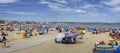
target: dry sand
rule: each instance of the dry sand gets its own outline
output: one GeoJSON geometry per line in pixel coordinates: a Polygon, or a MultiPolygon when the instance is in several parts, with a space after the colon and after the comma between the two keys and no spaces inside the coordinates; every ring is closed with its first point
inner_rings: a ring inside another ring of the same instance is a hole
{"type": "Polygon", "coordinates": [[[81,41],[81,39],[78,39],[78,43],[76,44],[56,44],[54,41],[54,40],[49,41],[35,46],[20,50],[11,52],[9,53],[93,53],[93,50],[92,50],[94,47],[95,42],[98,41],[105,41],[107,44],[109,41],[109,35],[108,37],[109,33],[103,33],[96,35],[95,33],[95,35],[90,33],[86,33],[81,41]]]}
{"type": "MultiPolygon", "coordinates": [[[[10,35],[6,36],[9,42],[7,42],[7,45],[10,46],[19,45],[19,44],[32,42],[36,40],[43,39],[47,37],[52,37],[58,34],[60,34],[55,31],[51,31],[47,34],[44,35],[32,36],[29,38],[23,38],[23,35],[16,34],[18,33],[15,31],[12,32],[8,32],[8,34],[10,35]]],[[[1,40],[2,38],[2,36],[0,36],[1,40]]]]}

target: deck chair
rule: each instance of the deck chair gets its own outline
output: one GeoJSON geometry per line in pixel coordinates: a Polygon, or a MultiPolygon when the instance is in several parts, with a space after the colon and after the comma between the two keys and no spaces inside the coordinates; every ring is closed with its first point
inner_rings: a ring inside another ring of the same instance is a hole
{"type": "Polygon", "coordinates": [[[115,50],[113,46],[109,45],[96,45],[95,48],[94,53],[115,53],[115,50]]]}

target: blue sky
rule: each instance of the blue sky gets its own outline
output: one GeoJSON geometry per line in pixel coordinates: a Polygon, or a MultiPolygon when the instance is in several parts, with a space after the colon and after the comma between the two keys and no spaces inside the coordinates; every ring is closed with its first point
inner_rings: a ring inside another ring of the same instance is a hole
{"type": "Polygon", "coordinates": [[[75,22],[120,22],[120,0],[0,0],[0,19],[5,20],[7,19],[8,20],[26,21],[42,21],[55,22],[59,21],[58,22],[66,21],[70,22],[68,21],[75,22]]]}

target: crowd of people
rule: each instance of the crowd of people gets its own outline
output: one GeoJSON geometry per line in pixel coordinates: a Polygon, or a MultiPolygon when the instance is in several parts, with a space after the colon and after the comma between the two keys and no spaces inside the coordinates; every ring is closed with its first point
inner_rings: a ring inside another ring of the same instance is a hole
{"type": "Polygon", "coordinates": [[[81,27],[76,28],[72,27],[70,28],[60,27],[56,27],[56,30],[58,30],[58,32],[63,33],[70,32],[74,32],[79,34],[83,34],[83,35],[87,32],[87,28],[79,28],[81,27]]]}
{"type": "Polygon", "coordinates": [[[99,29],[95,28],[95,30],[94,28],[92,34],[97,34],[109,32],[108,28],[107,30],[105,29],[99,29]]]}
{"type": "MultiPolygon", "coordinates": [[[[74,27],[69,28],[68,26],[68,28],[66,27],[56,26],[58,27],[54,26],[51,26],[39,24],[11,24],[7,25],[3,26],[5,27],[1,27],[0,31],[0,35],[3,37],[0,39],[0,43],[1,41],[3,43],[2,47],[6,47],[6,43],[7,39],[6,36],[8,35],[7,31],[13,32],[11,31],[17,31],[17,34],[19,34],[23,35],[23,38],[31,38],[29,37],[34,36],[43,35],[49,33],[49,31],[58,31],[60,33],[67,33],[65,32],[70,33],[74,33],[82,35],[86,35],[85,34],[87,31],[88,33],[90,28],[86,28],[74,27]]],[[[110,36],[115,40],[112,42],[109,43],[110,46],[111,44],[112,46],[114,42],[117,43],[113,45],[116,45],[118,45],[117,41],[116,40],[116,39],[120,39],[120,30],[115,31],[117,30],[111,30],[113,31],[109,30],[109,31],[105,29],[102,29],[92,28],[90,32],[93,34],[98,34],[108,32],[110,32],[110,36]]],[[[73,38],[75,44],[77,41],[77,39],[75,38],[73,38]]],[[[103,44],[105,42],[103,41],[101,42],[99,42],[99,44],[103,44]]],[[[66,38],[65,40],[62,42],[65,42],[66,38]]],[[[67,40],[69,40],[68,38],[67,40]]]]}
{"type": "Polygon", "coordinates": [[[12,29],[18,32],[16,33],[22,35],[26,38],[28,38],[32,36],[35,36],[47,34],[49,31],[50,27],[46,26],[48,25],[35,24],[14,24],[14,29],[12,29]]]}
{"type": "Polygon", "coordinates": [[[116,39],[120,39],[120,28],[119,30],[115,29],[114,29],[112,30],[111,30],[109,34],[112,38],[116,39]]]}
{"type": "Polygon", "coordinates": [[[13,33],[15,31],[16,32],[17,30],[17,34],[23,35],[23,38],[30,38],[31,36],[35,36],[47,34],[49,29],[50,28],[44,25],[42,25],[38,24],[40,25],[36,24],[10,24],[6,25],[0,25],[0,42],[2,45],[2,47],[7,47],[6,44],[8,41],[9,43],[8,38],[5,37],[10,35],[8,33],[8,32],[13,33]]]}

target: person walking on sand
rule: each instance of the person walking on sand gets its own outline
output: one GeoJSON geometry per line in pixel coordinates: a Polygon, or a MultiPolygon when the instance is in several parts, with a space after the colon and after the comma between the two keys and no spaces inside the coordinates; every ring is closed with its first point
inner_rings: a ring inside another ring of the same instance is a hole
{"type": "Polygon", "coordinates": [[[6,47],[6,42],[7,38],[6,40],[6,34],[4,29],[0,30],[2,31],[2,40],[3,44],[2,47],[6,47]]]}

